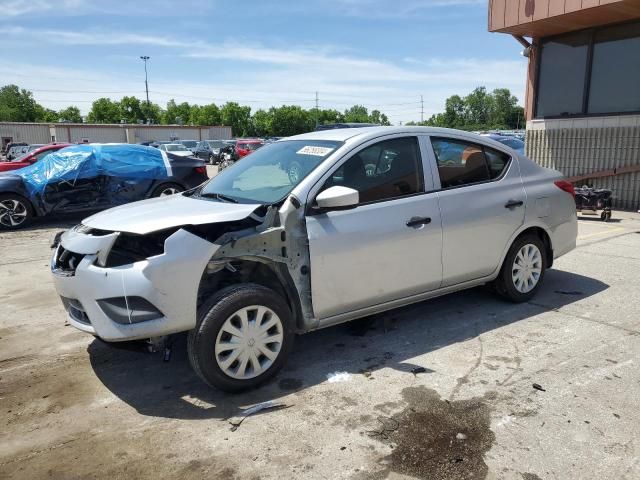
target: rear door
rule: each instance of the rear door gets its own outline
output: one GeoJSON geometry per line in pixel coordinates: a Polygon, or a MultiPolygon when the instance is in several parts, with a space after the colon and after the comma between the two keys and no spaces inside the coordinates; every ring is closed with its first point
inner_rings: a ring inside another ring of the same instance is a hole
{"type": "Polygon", "coordinates": [[[503,251],[514,234],[524,222],[525,210],[524,203],[526,199],[517,161],[504,152],[471,141],[449,137],[430,137],[435,169],[434,175],[440,184],[438,193],[443,232],[443,287],[488,276],[498,268],[503,251]]]}
{"type": "Polygon", "coordinates": [[[309,210],[306,219],[311,259],[311,283],[314,312],[317,318],[322,319],[436,289],[440,286],[442,273],[441,254],[442,244],[440,215],[436,192],[425,193],[434,190],[431,175],[425,178],[419,138],[415,136],[395,136],[387,139],[370,142],[340,162],[325,176],[320,188],[312,192],[311,198],[328,188],[338,185],[356,189],[360,194],[360,202],[355,208],[318,213],[309,210]]]}

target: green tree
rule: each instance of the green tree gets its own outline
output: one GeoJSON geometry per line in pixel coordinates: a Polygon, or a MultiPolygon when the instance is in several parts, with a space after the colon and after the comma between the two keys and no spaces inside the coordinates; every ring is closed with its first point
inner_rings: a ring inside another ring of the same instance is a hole
{"type": "Polygon", "coordinates": [[[145,117],[141,109],[141,103],[139,99],[135,97],[131,96],[124,96],[118,104],[119,108],[119,113],[120,119],[125,120],[125,123],[129,123],[133,124],[138,123],[141,121],[145,121],[145,117]]]}
{"type": "Polygon", "coordinates": [[[493,98],[487,94],[485,87],[478,87],[465,97],[464,102],[466,106],[467,116],[467,121],[465,126],[475,127],[476,126],[480,127],[488,125],[490,113],[493,108],[493,98]]]}
{"type": "Polygon", "coordinates": [[[232,128],[233,135],[238,136],[245,136],[250,134],[251,130],[251,108],[247,106],[241,106],[235,102],[228,102],[221,107],[221,116],[222,124],[232,128]]]}
{"type": "Polygon", "coordinates": [[[82,118],[79,108],[74,106],[71,106],[58,112],[59,121],[62,122],[78,123],[82,123],[82,118]]]}
{"type": "Polygon", "coordinates": [[[344,114],[344,122],[355,123],[369,123],[369,116],[367,108],[361,105],[355,105],[346,110],[344,114]]]}
{"type": "Polygon", "coordinates": [[[383,113],[382,113],[378,110],[373,110],[369,116],[369,123],[373,123],[385,126],[389,126],[390,124],[388,117],[383,113]]]}
{"type": "Polygon", "coordinates": [[[38,122],[54,123],[59,121],[59,116],[57,112],[51,109],[45,108],[38,104],[36,110],[36,117],[35,121],[38,122]]]}
{"type": "Polygon", "coordinates": [[[39,113],[38,109],[39,105],[35,101],[31,92],[24,89],[20,89],[17,85],[10,84],[0,88],[0,121],[27,122],[31,122],[35,121],[39,113]]]}
{"type": "Polygon", "coordinates": [[[252,130],[249,134],[261,137],[273,136],[272,124],[273,118],[272,112],[259,109],[253,114],[252,119],[252,130]]]}
{"type": "Polygon", "coordinates": [[[140,101],[140,109],[142,116],[142,120],[149,123],[153,124],[157,124],[161,123],[163,113],[161,107],[157,104],[152,102],[140,101]]]}
{"type": "Polygon", "coordinates": [[[208,126],[215,125],[220,125],[221,121],[221,116],[219,107],[213,103],[198,108],[198,113],[195,119],[194,125],[199,125],[208,126]]]}
{"type": "Polygon", "coordinates": [[[163,123],[168,124],[186,124],[190,122],[191,118],[191,107],[188,102],[183,102],[179,104],[176,104],[175,100],[171,99],[167,104],[163,119],[163,123]]]}
{"type": "Polygon", "coordinates": [[[92,107],[87,117],[87,121],[90,123],[119,123],[121,119],[119,103],[103,97],[96,100],[92,103],[92,107]]]}
{"type": "Polygon", "coordinates": [[[269,110],[272,116],[271,134],[277,136],[289,136],[309,132],[315,128],[315,120],[310,117],[309,112],[305,111],[300,106],[288,105],[290,106],[273,107],[269,110]]]}
{"type": "Polygon", "coordinates": [[[511,94],[509,90],[505,88],[495,89],[491,94],[492,99],[489,123],[494,127],[508,128],[508,127],[511,122],[514,110],[517,106],[517,98],[511,94]]]}

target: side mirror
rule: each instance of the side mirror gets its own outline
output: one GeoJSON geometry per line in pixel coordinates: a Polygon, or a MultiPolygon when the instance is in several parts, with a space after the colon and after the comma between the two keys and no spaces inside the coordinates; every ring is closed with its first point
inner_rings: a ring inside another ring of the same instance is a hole
{"type": "Polygon", "coordinates": [[[317,195],[316,202],[319,209],[324,210],[335,210],[353,208],[357,206],[359,202],[359,192],[356,190],[351,188],[340,186],[333,186],[317,195]]]}

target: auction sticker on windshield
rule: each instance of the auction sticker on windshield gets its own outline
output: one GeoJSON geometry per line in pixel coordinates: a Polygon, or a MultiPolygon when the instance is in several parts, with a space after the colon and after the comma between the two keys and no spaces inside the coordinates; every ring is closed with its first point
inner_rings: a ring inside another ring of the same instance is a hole
{"type": "Polygon", "coordinates": [[[306,146],[296,152],[297,154],[304,155],[310,155],[323,157],[327,155],[332,152],[334,148],[323,147],[317,146],[306,146]]]}

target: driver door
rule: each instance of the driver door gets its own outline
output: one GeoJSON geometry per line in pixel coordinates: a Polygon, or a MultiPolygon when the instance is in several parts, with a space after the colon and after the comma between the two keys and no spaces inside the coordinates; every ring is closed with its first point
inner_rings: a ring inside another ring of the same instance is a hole
{"type": "Polygon", "coordinates": [[[439,287],[442,280],[442,233],[437,194],[427,192],[433,189],[432,179],[424,177],[423,172],[432,170],[423,167],[419,138],[414,136],[401,136],[387,140],[370,143],[338,165],[329,175],[315,195],[333,186],[339,185],[359,190],[360,203],[352,209],[317,212],[310,208],[306,218],[311,260],[311,283],[314,313],[319,320],[430,291],[439,287]]]}

